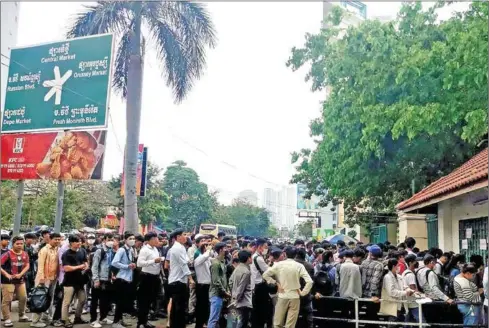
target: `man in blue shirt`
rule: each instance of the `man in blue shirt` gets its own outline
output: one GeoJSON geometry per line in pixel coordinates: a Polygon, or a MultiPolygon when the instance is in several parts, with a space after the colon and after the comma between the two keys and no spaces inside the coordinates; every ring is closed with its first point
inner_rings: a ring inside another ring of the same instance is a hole
{"type": "Polygon", "coordinates": [[[131,287],[131,283],[133,279],[133,271],[136,267],[133,254],[132,247],[134,247],[136,239],[133,233],[127,232],[124,235],[124,239],[125,243],[123,247],[119,248],[112,261],[112,266],[120,270],[118,271],[115,282],[115,288],[117,295],[117,300],[113,328],[124,328],[124,324],[122,320],[123,312],[131,307],[132,301],[131,294],[127,292],[131,287]]]}

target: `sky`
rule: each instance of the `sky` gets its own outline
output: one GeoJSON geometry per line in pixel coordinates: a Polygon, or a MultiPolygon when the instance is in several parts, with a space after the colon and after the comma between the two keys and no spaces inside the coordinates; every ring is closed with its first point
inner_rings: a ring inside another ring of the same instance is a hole
{"type": "MultiPolygon", "coordinates": [[[[188,97],[179,105],[174,104],[171,92],[160,75],[159,66],[150,45],[146,54],[143,87],[141,132],[139,141],[149,148],[149,160],[163,168],[178,160],[183,160],[198,173],[201,179],[213,190],[220,190],[220,201],[228,205],[240,190],[250,189],[258,192],[260,199],[264,188],[280,188],[287,185],[294,171],[290,161],[290,152],[312,146],[308,127],[310,120],[319,116],[324,93],[311,93],[309,84],[304,82],[305,69],[293,72],[285,65],[292,47],[303,45],[305,32],[314,33],[319,31],[322,18],[322,2],[244,2],[238,3],[210,2],[208,8],[216,28],[218,39],[217,48],[207,51],[207,67],[202,78],[196,82],[188,97]]],[[[82,9],[82,3],[72,2],[21,2],[18,35],[18,46],[62,40],[73,15],[82,9]]],[[[125,137],[125,103],[112,93],[110,105],[110,119],[104,170],[104,180],[122,172],[125,137]]],[[[395,16],[401,3],[367,2],[367,12],[369,16],[395,16]]]]}

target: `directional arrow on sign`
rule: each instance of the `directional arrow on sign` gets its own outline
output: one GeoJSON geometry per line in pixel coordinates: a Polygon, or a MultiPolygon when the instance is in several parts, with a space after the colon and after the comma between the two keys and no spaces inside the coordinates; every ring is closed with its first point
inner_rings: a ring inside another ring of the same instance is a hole
{"type": "Polygon", "coordinates": [[[55,104],[60,106],[61,101],[62,87],[65,82],[70,78],[72,74],[72,70],[68,70],[61,78],[60,70],[58,66],[54,66],[54,72],[55,80],[47,80],[43,82],[43,87],[52,87],[45,96],[44,101],[46,102],[51,99],[52,96],[55,95],[55,104]]]}

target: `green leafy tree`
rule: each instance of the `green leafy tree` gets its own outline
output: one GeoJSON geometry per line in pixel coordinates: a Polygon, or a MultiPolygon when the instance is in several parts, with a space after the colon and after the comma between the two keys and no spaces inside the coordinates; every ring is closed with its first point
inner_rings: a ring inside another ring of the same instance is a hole
{"type": "Polygon", "coordinates": [[[2,228],[10,227],[11,223],[12,225],[15,214],[16,200],[16,185],[14,181],[0,181],[0,212],[1,216],[2,228]]]}
{"type": "Polygon", "coordinates": [[[357,234],[358,233],[354,230],[349,230],[347,234],[349,237],[356,238],[357,234]]]}
{"type": "Polygon", "coordinates": [[[306,220],[301,222],[297,224],[294,228],[295,233],[299,236],[305,238],[312,238],[312,229],[314,221],[313,219],[308,219],[306,220]]]}
{"type": "MultiPolygon", "coordinates": [[[[146,225],[153,223],[160,225],[164,224],[166,221],[170,210],[169,205],[169,196],[163,191],[163,184],[162,169],[149,161],[146,174],[146,191],[145,196],[141,197],[138,196],[138,215],[141,224],[146,225]]],[[[109,183],[112,193],[116,199],[116,214],[119,218],[124,216],[124,200],[120,193],[121,189],[122,173],[120,175],[111,179],[109,183]]]]}
{"type": "Polygon", "coordinates": [[[137,231],[138,219],[136,184],[137,164],[141,110],[143,60],[148,41],[152,43],[163,72],[167,85],[171,87],[176,101],[180,102],[184,99],[197,79],[202,75],[205,65],[205,52],[207,47],[214,47],[216,40],[214,28],[204,4],[185,1],[98,1],[97,3],[85,6],[85,10],[77,15],[68,32],[68,37],[77,37],[111,32],[120,38],[116,54],[113,87],[127,100],[126,117],[127,131],[125,164],[125,208],[126,230],[137,231]],[[147,31],[147,36],[142,32],[147,31]]]}
{"type": "Polygon", "coordinates": [[[395,205],[416,191],[450,172],[477,152],[477,143],[487,137],[488,3],[474,1],[469,10],[440,23],[436,22],[436,10],[444,4],[439,3],[427,11],[422,11],[421,2],[403,4],[396,22],[383,23],[369,19],[356,27],[340,30],[339,23],[344,12],[337,7],[328,19],[329,26],[316,35],[307,34],[304,48],[294,48],[287,64],[294,71],[308,62],[311,66],[305,80],[312,81],[312,90],[328,93],[323,105],[322,116],[312,121],[310,125],[311,135],[317,143],[316,150],[304,149],[292,154],[292,161],[298,170],[291,180],[307,184],[309,195],[316,194],[322,198],[320,205],[325,206],[332,200],[334,206],[341,201],[345,204],[346,222],[351,225],[358,223],[362,225],[395,217],[395,205]]]}
{"type": "Polygon", "coordinates": [[[245,201],[236,199],[230,206],[225,206],[224,210],[227,214],[230,224],[236,225],[239,234],[243,235],[258,236],[265,237],[268,233],[270,225],[270,215],[265,209],[252,205],[245,201]]]}
{"type": "Polygon", "coordinates": [[[168,220],[169,228],[176,227],[181,227],[192,230],[195,227],[199,227],[201,223],[206,222],[210,219],[213,208],[217,200],[210,195],[206,184],[200,181],[199,177],[195,170],[189,168],[185,162],[181,161],[176,161],[166,169],[164,173],[163,186],[163,190],[167,193],[170,198],[170,208],[168,220]]]}
{"type": "MultiPolygon", "coordinates": [[[[103,182],[89,181],[70,181],[66,182],[63,208],[62,225],[63,232],[75,228],[79,228],[85,225],[96,226],[100,218],[105,216],[107,208],[115,205],[116,200],[112,197],[107,184],[103,182]]],[[[21,223],[22,230],[29,230],[38,225],[43,225],[54,226],[56,206],[57,190],[55,181],[35,180],[25,182],[21,223]]],[[[15,182],[5,180],[2,184],[2,199],[1,203],[2,217],[2,226],[8,227],[12,223],[15,212],[16,196],[16,186],[15,182]]]]}
{"type": "Polygon", "coordinates": [[[270,225],[268,229],[268,237],[273,238],[277,237],[279,236],[279,232],[275,226],[271,225],[270,225]]]}

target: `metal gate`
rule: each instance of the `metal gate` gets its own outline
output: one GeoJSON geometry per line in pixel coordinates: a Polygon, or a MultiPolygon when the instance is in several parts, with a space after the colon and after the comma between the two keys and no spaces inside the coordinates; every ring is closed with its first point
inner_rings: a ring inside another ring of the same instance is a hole
{"type": "Polygon", "coordinates": [[[387,239],[387,225],[383,224],[385,225],[380,225],[374,226],[371,228],[370,237],[370,242],[375,244],[379,243],[383,243],[388,240],[387,239]]]}
{"type": "Polygon", "coordinates": [[[438,220],[437,215],[428,215],[426,219],[427,229],[428,245],[428,249],[435,247],[438,247],[438,242],[439,244],[438,237],[438,220]]]}
{"type": "Polygon", "coordinates": [[[481,255],[485,259],[488,253],[487,249],[488,233],[488,217],[482,217],[482,218],[463,220],[459,220],[459,245],[461,254],[465,254],[467,261],[468,261],[471,255],[481,255]],[[483,246],[481,250],[481,245],[483,246]]]}

